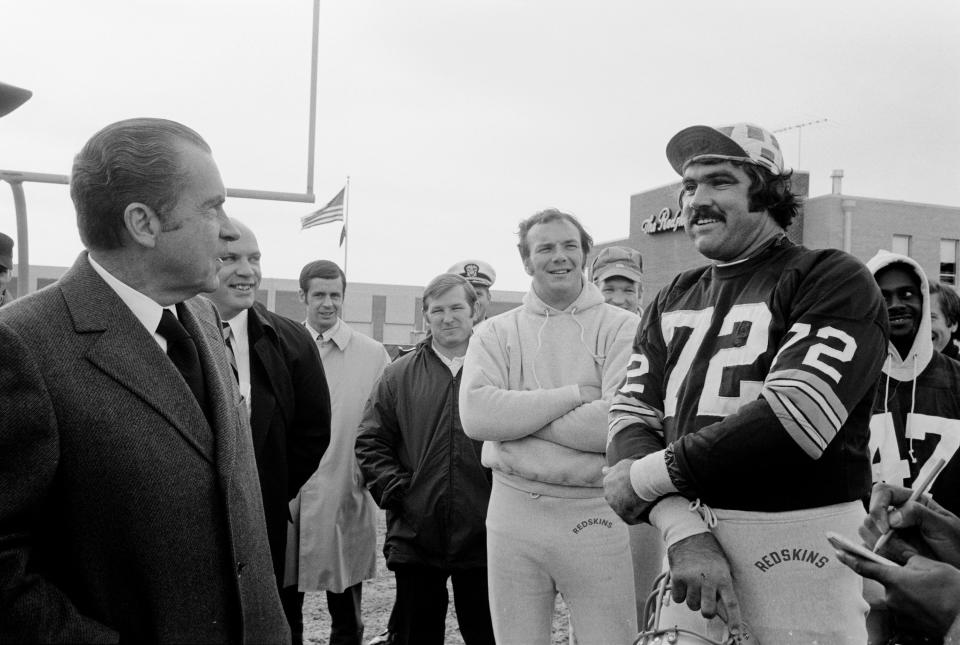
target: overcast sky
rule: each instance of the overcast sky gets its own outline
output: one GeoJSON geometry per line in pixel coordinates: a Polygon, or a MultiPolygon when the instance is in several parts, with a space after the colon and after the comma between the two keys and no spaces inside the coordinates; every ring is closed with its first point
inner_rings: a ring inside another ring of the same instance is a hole
{"type": "MultiPolygon", "coordinates": [[[[348,280],[421,285],[459,259],[476,256],[494,263],[500,288],[521,290],[529,286],[515,250],[517,222],[537,210],[553,206],[576,213],[599,242],[628,235],[629,195],[676,180],[664,157],[665,142],[683,126],[751,121],[773,130],[825,118],[827,122],[806,127],[779,134],[787,164],[811,172],[811,196],[828,193],[833,168],[845,170],[845,194],[960,206],[960,2],[940,1],[677,2],[522,0],[325,0],[321,1],[315,205],[229,199],[227,212],[246,221],[259,235],[265,276],[295,278],[304,262],[321,257],[342,261],[338,223],[300,232],[299,217],[325,204],[351,176],[348,280]]],[[[312,0],[33,0],[4,3],[0,20],[0,80],[34,90],[33,100],[0,121],[0,169],[67,174],[73,157],[89,136],[109,122],[133,116],[166,116],[191,126],[208,139],[228,187],[296,192],[305,191],[312,0]]],[[[81,247],[66,186],[26,184],[32,264],[70,265],[81,247]]],[[[15,236],[15,216],[8,184],[0,185],[0,230],[15,236]]]]}

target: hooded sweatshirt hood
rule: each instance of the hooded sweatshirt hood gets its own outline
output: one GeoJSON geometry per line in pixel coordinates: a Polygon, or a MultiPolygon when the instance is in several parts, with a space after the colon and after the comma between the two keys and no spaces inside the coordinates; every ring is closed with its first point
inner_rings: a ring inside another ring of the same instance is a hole
{"type": "Polygon", "coordinates": [[[476,329],[466,354],[459,401],[461,419],[466,435],[485,441],[481,462],[495,471],[495,477],[506,478],[515,489],[564,498],[602,498],[609,403],[623,379],[639,319],[634,313],[606,304],[597,286],[585,281],[577,298],[563,310],[545,304],[532,286],[520,306],[489,319],[476,329]]]}
{"type": "Polygon", "coordinates": [[[907,256],[881,250],[865,264],[875,278],[880,271],[893,264],[903,264],[908,270],[912,270],[919,280],[922,304],[919,324],[912,344],[906,356],[902,356],[894,345],[892,340],[888,341],[887,356],[883,369],[887,377],[902,381],[913,381],[928,365],[934,353],[931,332],[931,323],[929,285],[926,275],[921,266],[913,259],[907,256]]]}
{"type": "MultiPolygon", "coordinates": [[[[533,378],[538,388],[543,387],[537,371],[537,364],[543,351],[543,337],[553,317],[555,325],[559,319],[568,317],[578,326],[580,331],[579,335],[580,343],[586,352],[591,355],[597,364],[601,366],[605,357],[595,352],[596,348],[592,348],[585,338],[586,329],[581,317],[586,310],[605,304],[604,298],[598,287],[592,283],[584,280],[580,294],[574,301],[564,309],[560,310],[543,302],[532,286],[524,296],[522,302],[522,307],[524,311],[534,316],[544,318],[539,324],[537,338],[536,355],[533,362],[533,378]]],[[[554,360],[546,356],[548,361],[554,360]]]]}
{"type": "Polygon", "coordinates": [[[544,316],[555,315],[561,313],[569,313],[575,315],[591,307],[604,304],[604,298],[598,287],[585,279],[580,294],[568,307],[561,311],[543,302],[532,286],[524,296],[522,300],[523,306],[531,313],[544,316]]]}

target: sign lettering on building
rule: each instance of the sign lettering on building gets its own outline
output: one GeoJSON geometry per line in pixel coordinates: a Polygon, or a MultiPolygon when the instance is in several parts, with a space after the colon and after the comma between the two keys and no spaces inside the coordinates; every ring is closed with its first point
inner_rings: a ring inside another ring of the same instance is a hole
{"type": "Polygon", "coordinates": [[[668,231],[675,231],[683,227],[684,222],[681,211],[674,212],[671,208],[665,207],[657,214],[652,216],[641,223],[641,230],[648,234],[653,234],[668,231]]]}

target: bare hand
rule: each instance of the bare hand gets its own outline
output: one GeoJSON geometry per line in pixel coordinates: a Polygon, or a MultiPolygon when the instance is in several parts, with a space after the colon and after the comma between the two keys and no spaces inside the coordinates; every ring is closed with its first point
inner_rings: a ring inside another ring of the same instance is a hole
{"type": "Polygon", "coordinates": [[[734,591],[731,571],[723,550],[712,533],[707,532],[688,537],[672,545],[668,550],[673,600],[678,603],[685,601],[690,610],[699,611],[707,619],[713,618],[720,612],[730,630],[742,630],[742,623],[738,599],[734,591]]]}
{"type": "Polygon", "coordinates": [[[885,555],[902,563],[917,554],[929,556],[960,568],[960,519],[925,495],[915,502],[907,502],[911,489],[881,483],[874,486],[871,497],[869,515],[858,532],[866,545],[872,547],[883,533],[891,527],[896,531],[882,550],[885,555]]]}
{"type": "Polygon", "coordinates": [[[595,386],[579,384],[578,387],[581,401],[585,404],[602,398],[602,392],[600,388],[595,386]]]}
{"type": "Polygon", "coordinates": [[[653,502],[646,502],[639,497],[634,490],[630,478],[630,467],[635,460],[629,459],[623,459],[613,466],[603,468],[604,478],[605,499],[612,509],[628,524],[636,524],[641,523],[641,519],[653,504],[653,502]]]}
{"type": "Polygon", "coordinates": [[[888,607],[907,618],[922,629],[931,630],[940,635],[944,635],[952,624],[960,615],[960,570],[948,564],[935,561],[919,555],[911,557],[903,567],[878,564],[845,552],[837,552],[838,559],[861,576],[873,579],[883,584],[886,590],[886,602],[888,607]]]}

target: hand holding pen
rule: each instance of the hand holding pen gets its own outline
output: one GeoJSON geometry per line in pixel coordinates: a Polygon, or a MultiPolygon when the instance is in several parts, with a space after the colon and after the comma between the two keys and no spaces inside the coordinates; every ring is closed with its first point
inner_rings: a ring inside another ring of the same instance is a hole
{"type": "MultiPolygon", "coordinates": [[[[918,477],[912,488],[906,503],[915,502],[928,490],[947,462],[942,457],[938,457],[932,464],[932,467],[926,470],[922,477],[918,477]]],[[[877,553],[884,546],[893,534],[893,529],[889,524],[873,547],[872,552],[877,553]]],[[[891,506],[886,509],[890,512],[896,512],[896,508],[891,506]]]]}
{"type": "Polygon", "coordinates": [[[883,548],[884,554],[903,566],[889,566],[872,562],[866,558],[838,550],[837,559],[861,576],[878,581],[884,586],[887,603],[900,613],[930,628],[931,633],[943,634],[960,622],[960,519],[921,491],[927,490],[942,465],[932,462],[912,489],[880,483],[874,486],[870,503],[870,514],[858,532],[866,545],[875,544],[882,535],[893,535],[874,549],[883,548]]]}
{"type": "Polygon", "coordinates": [[[860,537],[866,545],[875,544],[880,536],[895,528],[892,538],[888,538],[884,551],[889,557],[902,563],[914,554],[922,554],[960,567],[960,518],[942,507],[927,495],[916,496],[910,501],[917,486],[913,489],[879,483],[874,487],[870,503],[869,516],[859,530],[860,537]]]}

